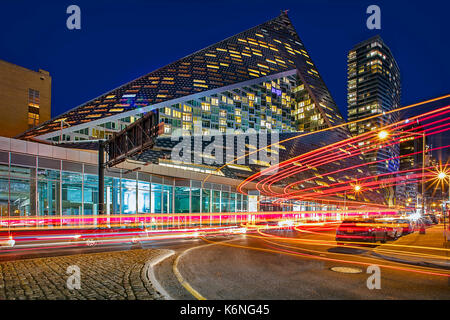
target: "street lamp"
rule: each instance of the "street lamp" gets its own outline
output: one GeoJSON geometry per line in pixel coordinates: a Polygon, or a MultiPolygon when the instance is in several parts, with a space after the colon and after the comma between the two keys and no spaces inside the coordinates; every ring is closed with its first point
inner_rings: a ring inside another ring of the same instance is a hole
{"type": "Polygon", "coordinates": [[[438,179],[442,180],[446,178],[447,176],[448,175],[444,172],[439,172],[437,176],[438,178],[438,179]]]}
{"type": "MultiPolygon", "coordinates": [[[[346,204],[347,194],[347,190],[345,190],[344,193],[344,213],[346,210],[346,204]]],[[[359,185],[354,185],[353,188],[355,192],[359,192],[361,190],[361,186],[359,185]]],[[[344,214],[345,216],[345,213],[344,214]]]]}
{"type": "MultiPolygon", "coordinates": [[[[449,179],[448,188],[448,205],[450,205],[450,175],[447,175],[447,173],[443,171],[442,171],[438,173],[437,178],[443,182],[445,182],[445,180],[448,176],[449,179]]],[[[447,231],[446,224],[446,213],[445,211],[449,211],[447,210],[444,211],[444,199],[443,198],[442,208],[444,223],[444,229],[445,233],[447,231]]],[[[442,196],[444,193],[444,183],[442,183],[442,196]]]]}
{"type": "Polygon", "coordinates": [[[378,133],[378,138],[382,140],[386,139],[389,135],[389,133],[385,130],[383,130],[378,133]]]}

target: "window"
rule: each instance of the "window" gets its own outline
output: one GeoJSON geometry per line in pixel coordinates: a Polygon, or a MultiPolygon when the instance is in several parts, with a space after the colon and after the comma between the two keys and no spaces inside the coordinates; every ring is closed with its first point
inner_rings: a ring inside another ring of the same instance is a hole
{"type": "Polygon", "coordinates": [[[80,215],[83,202],[82,199],[82,176],[80,173],[68,172],[62,172],[62,211],[63,215],[71,216],[72,215],[80,215]]]}
{"type": "Polygon", "coordinates": [[[188,113],[183,113],[183,121],[192,121],[192,114],[188,113]]]}
{"type": "Polygon", "coordinates": [[[151,194],[150,189],[151,191],[150,183],[143,181],[139,181],[138,184],[138,213],[151,213],[151,194]]]}
{"type": "Polygon", "coordinates": [[[84,179],[83,196],[84,214],[87,215],[93,215],[97,214],[98,194],[98,177],[95,175],[84,174],[84,179]]]}
{"type": "Polygon", "coordinates": [[[34,127],[39,124],[39,120],[40,114],[39,116],[40,100],[40,95],[39,91],[33,89],[29,89],[28,94],[28,124],[29,128],[30,128],[34,127]]]}
{"type": "Polygon", "coordinates": [[[162,211],[162,185],[152,183],[151,186],[151,198],[150,202],[151,206],[151,212],[154,213],[161,213],[162,211]]]}
{"type": "Polygon", "coordinates": [[[173,191],[173,187],[164,185],[163,188],[163,213],[172,213],[173,211],[172,205],[173,191]]]}
{"type": "Polygon", "coordinates": [[[209,111],[211,110],[210,105],[211,104],[205,103],[200,104],[202,105],[202,110],[205,111],[209,111]]]}
{"type": "Polygon", "coordinates": [[[137,205],[136,207],[137,202],[136,189],[136,180],[123,179],[121,180],[122,188],[122,202],[121,200],[122,206],[122,213],[127,214],[134,214],[136,213],[137,205]]]}
{"type": "Polygon", "coordinates": [[[190,211],[189,187],[175,187],[175,213],[189,213],[190,211]]]}

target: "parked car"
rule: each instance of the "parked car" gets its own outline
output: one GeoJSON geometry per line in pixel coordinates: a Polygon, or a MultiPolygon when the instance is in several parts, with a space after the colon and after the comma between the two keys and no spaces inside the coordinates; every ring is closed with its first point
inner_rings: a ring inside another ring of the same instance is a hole
{"type": "Polygon", "coordinates": [[[340,245],[339,241],[364,242],[368,242],[375,243],[378,241],[385,243],[388,237],[386,227],[382,224],[378,223],[372,219],[367,219],[365,220],[344,220],[339,226],[336,231],[336,240],[340,245]]]}
{"type": "Polygon", "coordinates": [[[386,229],[387,236],[392,240],[395,240],[402,236],[403,232],[403,228],[400,224],[393,220],[380,220],[377,222],[384,224],[386,229]]]}
{"type": "Polygon", "coordinates": [[[430,217],[426,216],[422,216],[418,221],[419,224],[424,224],[426,226],[430,226],[434,223],[433,222],[430,217]]]}
{"type": "Polygon", "coordinates": [[[397,223],[402,227],[402,234],[404,235],[409,234],[414,232],[415,225],[413,221],[408,219],[395,219],[397,220],[393,220],[397,223]]]}
{"type": "Polygon", "coordinates": [[[429,214],[425,216],[431,220],[433,224],[438,224],[439,222],[437,218],[434,214],[429,214]]]}

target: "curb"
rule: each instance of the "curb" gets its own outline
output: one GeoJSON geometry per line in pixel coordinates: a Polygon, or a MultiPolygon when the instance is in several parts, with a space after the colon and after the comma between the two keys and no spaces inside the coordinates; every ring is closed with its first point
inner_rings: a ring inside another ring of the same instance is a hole
{"type": "Polygon", "coordinates": [[[154,273],[154,267],[158,264],[162,262],[162,261],[175,254],[175,251],[171,250],[165,250],[163,250],[168,252],[166,252],[161,254],[147,261],[144,267],[144,274],[145,274],[147,279],[146,279],[150,284],[159,294],[163,296],[165,300],[174,300],[167,292],[157,280],[154,273]]]}

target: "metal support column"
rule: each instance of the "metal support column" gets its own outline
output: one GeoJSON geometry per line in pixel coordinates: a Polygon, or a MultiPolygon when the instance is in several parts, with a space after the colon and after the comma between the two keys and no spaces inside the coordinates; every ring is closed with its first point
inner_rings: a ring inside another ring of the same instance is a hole
{"type": "Polygon", "coordinates": [[[98,208],[98,214],[101,215],[104,213],[104,175],[105,163],[104,158],[105,146],[103,142],[104,141],[99,141],[98,156],[98,197],[99,201],[98,208]]]}

